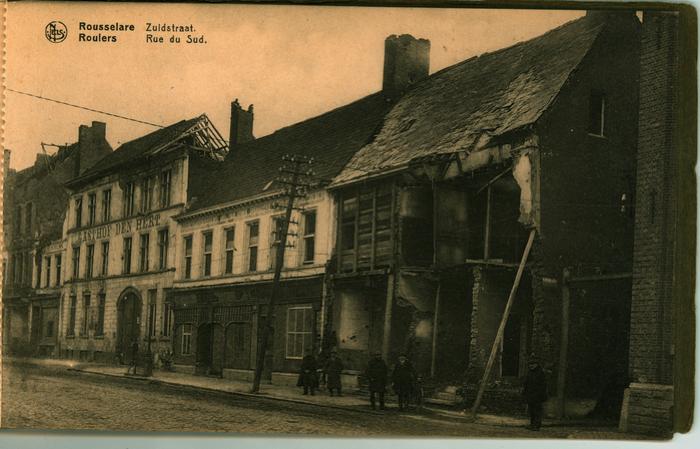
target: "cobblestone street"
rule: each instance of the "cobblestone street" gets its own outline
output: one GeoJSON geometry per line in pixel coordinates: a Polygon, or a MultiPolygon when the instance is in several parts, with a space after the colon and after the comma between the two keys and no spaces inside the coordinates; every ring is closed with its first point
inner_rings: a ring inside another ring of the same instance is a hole
{"type": "MultiPolygon", "coordinates": [[[[341,436],[389,436],[393,435],[467,437],[508,437],[517,438],[540,437],[569,438],[584,430],[550,426],[537,434],[520,427],[485,425],[440,419],[429,414],[409,413],[401,414],[392,409],[382,414],[292,403],[266,398],[255,398],[205,392],[149,383],[126,378],[120,379],[69,371],[62,367],[40,367],[29,365],[15,365],[6,363],[3,368],[2,426],[6,428],[59,429],[100,429],[142,431],[181,431],[334,435],[341,436]]],[[[598,435],[589,433],[587,438],[611,437],[605,434],[598,435]]]]}

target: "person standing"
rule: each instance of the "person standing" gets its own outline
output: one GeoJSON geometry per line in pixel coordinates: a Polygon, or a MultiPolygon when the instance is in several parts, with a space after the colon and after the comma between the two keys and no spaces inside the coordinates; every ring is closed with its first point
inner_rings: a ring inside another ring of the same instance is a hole
{"type": "Polygon", "coordinates": [[[530,418],[530,425],[527,427],[531,430],[538,431],[542,424],[543,404],[547,399],[547,385],[546,376],[535,354],[530,355],[527,375],[523,389],[523,397],[527,403],[528,411],[530,418]]]}
{"type": "Polygon", "coordinates": [[[310,394],[314,395],[318,384],[317,373],[317,364],[313,353],[308,353],[302,360],[299,383],[303,386],[303,394],[306,395],[310,394]]]}
{"type": "Polygon", "coordinates": [[[405,354],[401,354],[398,359],[398,362],[395,366],[392,375],[393,388],[398,397],[399,409],[403,410],[408,407],[409,404],[415,378],[414,370],[412,365],[405,354]]]}
{"type": "Polygon", "coordinates": [[[341,374],[344,367],[342,362],[334,349],[330,354],[330,357],[326,363],[324,371],[326,376],[326,385],[331,396],[334,396],[334,389],[337,393],[337,396],[342,396],[342,391],[341,374]]]}
{"type": "Polygon", "coordinates": [[[374,353],[374,357],[369,361],[366,374],[369,383],[370,401],[372,409],[376,409],[376,396],[378,396],[380,410],[385,410],[385,393],[388,374],[388,369],[386,364],[382,358],[382,353],[378,351],[374,353]]]}
{"type": "Polygon", "coordinates": [[[136,375],[136,371],[138,355],[139,350],[138,339],[134,338],[131,345],[131,358],[130,365],[127,371],[127,375],[131,374],[136,375]],[[133,374],[132,372],[133,369],[133,374]]]}

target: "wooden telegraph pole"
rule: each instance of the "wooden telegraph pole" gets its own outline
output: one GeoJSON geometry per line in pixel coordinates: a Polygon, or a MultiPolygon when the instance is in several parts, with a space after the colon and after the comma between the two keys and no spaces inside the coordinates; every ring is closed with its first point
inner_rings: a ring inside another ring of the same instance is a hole
{"type": "Polygon", "coordinates": [[[258,393],[260,389],[260,384],[269,338],[273,330],[273,313],[280,286],[281,271],[283,267],[284,259],[292,213],[295,208],[294,203],[297,198],[305,196],[309,185],[309,178],[314,175],[309,166],[313,163],[313,158],[297,155],[285,155],[283,158],[284,164],[279,170],[278,183],[285,185],[285,194],[288,199],[285,209],[285,213],[280,232],[278,249],[275,256],[275,267],[272,288],[267,309],[267,315],[264,319],[264,325],[257,355],[256,366],[251,392],[258,393]]]}

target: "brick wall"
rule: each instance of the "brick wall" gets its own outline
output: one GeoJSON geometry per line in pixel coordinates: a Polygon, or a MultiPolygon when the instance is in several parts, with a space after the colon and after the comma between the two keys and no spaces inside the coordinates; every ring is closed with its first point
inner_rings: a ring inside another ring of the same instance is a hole
{"type": "Polygon", "coordinates": [[[625,394],[623,413],[620,425],[621,430],[654,435],[669,435],[672,424],[671,420],[673,404],[673,388],[667,385],[647,384],[640,384],[632,383],[625,394]]]}
{"type": "Polygon", "coordinates": [[[638,144],[634,258],[630,334],[629,373],[632,382],[627,390],[621,418],[621,428],[628,431],[664,434],[672,429],[673,381],[673,314],[672,303],[673,265],[676,201],[674,193],[676,178],[675,162],[677,150],[675,141],[678,76],[678,15],[671,12],[645,12],[642,30],[640,66],[640,123],[638,144]]]}
{"type": "Polygon", "coordinates": [[[645,13],[642,38],[640,85],[640,123],[639,138],[634,259],[630,343],[630,374],[633,382],[670,384],[672,379],[672,317],[671,290],[673,275],[672,257],[673,245],[672,239],[675,204],[673,194],[674,171],[672,153],[676,150],[673,133],[675,126],[674,110],[677,81],[678,65],[676,52],[677,40],[677,16],[672,13],[645,13]]]}

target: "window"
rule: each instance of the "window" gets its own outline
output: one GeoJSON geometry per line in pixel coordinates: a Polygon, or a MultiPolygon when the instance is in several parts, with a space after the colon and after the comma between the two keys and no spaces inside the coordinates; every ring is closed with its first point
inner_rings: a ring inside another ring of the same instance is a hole
{"type": "Polygon", "coordinates": [[[92,277],[93,273],[94,251],[94,244],[90,244],[86,246],[86,255],[85,278],[89,279],[92,277]]]}
{"type": "Polygon", "coordinates": [[[192,263],[192,236],[188,236],[184,238],[184,279],[191,279],[192,263]]]}
{"type": "Polygon", "coordinates": [[[98,302],[97,321],[95,327],[95,336],[104,336],[104,326],[105,306],[105,302],[106,298],[104,293],[100,293],[98,296],[98,302]]]}
{"type": "MultiPolygon", "coordinates": [[[[281,251],[283,228],[284,219],[281,217],[274,217],[272,224],[272,234],[270,240],[270,269],[273,270],[276,268],[278,251],[281,251]]],[[[282,268],[284,265],[282,263],[282,268]]]]}
{"type": "Polygon", "coordinates": [[[152,206],[153,188],[154,185],[152,177],[147,177],[142,180],[141,191],[141,212],[145,213],[151,210],[152,206]]]}
{"type": "Polygon", "coordinates": [[[111,218],[111,189],[107,189],[102,192],[102,222],[108,222],[111,218]]]}
{"type": "Polygon", "coordinates": [[[181,347],[181,355],[191,355],[191,347],[192,325],[190,324],[182,324],[181,347]]]}
{"type": "Polygon", "coordinates": [[[356,218],[358,204],[357,197],[344,199],[342,206],[341,233],[341,250],[355,250],[355,242],[356,218]]]}
{"type": "Polygon", "coordinates": [[[315,256],[315,243],[316,221],[316,211],[308,212],[303,215],[304,230],[303,237],[303,263],[313,263],[315,256]]]}
{"type": "Polygon", "coordinates": [[[88,335],[89,324],[88,323],[89,318],[90,300],[91,299],[89,294],[85,294],[83,298],[83,306],[81,326],[80,336],[84,337],[88,335]]]}
{"type": "Polygon", "coordinates": [[[94,225],[96,220],[97,199],[95,193],[90,193],[88,196],[88,225],[94,225]]]}
{"type": "Polygon", "coordinates": [[[45,259],[45,265],[46,277],[45,286],[50,288],[51,284],[51,256],[47,256],[45,259]]]}
{"type": "Polygon", "coordinates": [[[166,302],[163,305],[162,327],[161,334],[165,337],[170,337],[172,318],[172,307],[170,303],[166,302]]]}
{"type": "Polygon", "coordinates": [[[33,260],[32,253],[28,251],[25,255],[25,265],[26,263],[25,269],[25,273],[23,277],[25,285],[31,286],[32,282],[32,276],[33,260]]]}
{"type": "Polygon", "coordinates": [[[308,351],[312,349],[313,308],[309,307],[290,307],[287,312],[287,327],[286,332],[287,336],[286,347],[286,358],[291,359],[301,359],[308,351]]]}
{"type": "Polygon", "coordinates": [[[62,275],[61,268],[62,256],[60,255],[56,255],[56,284],[57,286],[61,284],[61,273],[62,275]]]}
{"type": "Polygon", "coordinates": [[[166,170],[161,173],[160,178],[160,196],[159,203],[161,208],[169,206],[171,201],[170,196],[172,170],[166,170]]]}
{"type": "Polygon", "coordinates": [[[75,246],[77,247],[73,247],[72,258],[72,264],[73,272],[72,270],[73,278],[73,279],[77,279],[79,277],[79,273],[80,251],[80,246],[75,246]]]}
{"type": "Polygon", "coordinates": [[[20,232],[22,229],[22,209],[21,205],[16,206],[14,221],[14,225],[15,227],[14,229],[16,234],[20,234],[20,232]]]}
{"type": "Polygon", "coordinates": [[[54,321],[52,320],[47,320],[46,324],[45,333],[45,337],[49,338],[54,336],[53,335],[54,321]]]}
{"type": "Polygon", "coordinates": [[[212,247],[213,235],[211,231],[203,232],[203,270],[202,274],[206,277],[211,275],[212,255],[212,247]]]}
{"type": "Polygon", "coordinates": [[[234,249],[235,229],[232,227],[224,230],[225,238],[225,273],[229,274],[233,273],[234,249]]]}
{"type": "Polygon", "coordinates": [[[26,232],[30,234],[32,233],[33,217],[33,202],[32,204],[31,202],[26,204],[25,214],[26,216],[25,224],[26,232]]]}
{"type": "Polygon", "coordinates": [[[75,227],[78,228],[82,226],[82,197],[77,197],[74,202],[75,206],[75,227]]]}
{"type": "Polygon", "coordinates": [[[151,338],[156,337],[156,322],[157,314],[156,316],[157,306],[157,289],[148,290],[148,302],[149,306],[148,311],[149,315],[148,328],[148,333],[151,338]]]}
{"type": "Polygon", "coordinates": [[[23,253],[17,253],[15,257],[15,268],[14,272],[15,284],[21,285],[23,281],[22,276],[23,276],[24,262],[24,257],[23,253]]]}
{"type": "Polygon", "coordinates": [[[604,137],[605,121],[605,109],[606,105],[605,96],[599,92],[593,92],[590,97],[589,110],[589,126],[588,133],[594,135],[604,137]]]}
{"type": "Polygon", "coordinates": [[[38,256],[37,263],[37,269],[36,284],[36,288],[40,288],[42,284],[42,264],[43,258],[39,257],[38,256]]]}
{"type": "Polygon", "coordinates": [[[132,237],[125,237],[123,240],[123,274],[129,274],[131,271],[132,246],[132,237]]]}
{"type": "Polygon", "coordinates": [[[248,223],[248,271],[252,272],[257,271],[258,248],[259,234],[259,221],[248,223]]]}
{"type": "Polygon", "coordinates": [[[70,303],[69,316],[68,327],[66,335],[70,336],[74,336],[75,330],[76,314],[76,310],[77,296],[70,296],[70,303]]]}
{"type": "Polygon", "coordinates": [[[109,241],[103,241],[101,245],[102,252],[101,267],[100,273],[103,277],[108,275],[109,255],[109,241]]]}
{"type": "Polygon", "coordinates": [[[158,232],[158,239],[159,257],[158,268],[161,270],[165,270],[167,267],[168,250],[169,238],[168,229],[163,229],[158,232]]]}
{"type": "Polygon", "coordinates": [[[140,272],[147,272],[149,268],[149,234],[141,234],[140,236],[139,267],[140,272]]]}
{"type": "Polygon", "coordinates": [[[129,182],[125,183],[123,193],[123,216],[126,217],[132,216],[134,212],[134,182],[129,182]]]}

